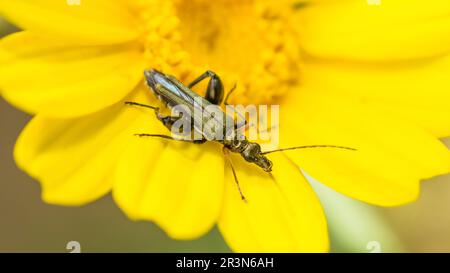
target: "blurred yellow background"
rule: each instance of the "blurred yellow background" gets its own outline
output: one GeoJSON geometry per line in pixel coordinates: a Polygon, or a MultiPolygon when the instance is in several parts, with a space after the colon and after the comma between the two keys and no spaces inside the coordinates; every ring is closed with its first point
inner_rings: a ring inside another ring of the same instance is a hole
{"type": "MultiPolygon", "coordinates": [[[[39,184],[18,169],[15,165],[12,155],[15,139],[31,117],[15,109],[0,99],[0,126],[2,134],[0,138],[0,220],[0,252],[69,252],[66,248],[66,244],[71,241],[79,241],[83,252],[225,252],[229,251],[217,230],[196,241],[175,241],[170,239],[157,227],[151,223],[129,221],[108,196],[88,206],[77,208],[70,208],[46,205],[41,201],[39,184]]],[[[374,241],[381,252],[450,252],[450,175],[423,182],[421,196],[417,202],[406,206],[395,208],[378,208],[348,199],[314,182],[314,184],[324,205],[329,224],[333,252],[370,252],[374,241]]],[[[0,19],[0,37],[15,30],[0,19]]]]}

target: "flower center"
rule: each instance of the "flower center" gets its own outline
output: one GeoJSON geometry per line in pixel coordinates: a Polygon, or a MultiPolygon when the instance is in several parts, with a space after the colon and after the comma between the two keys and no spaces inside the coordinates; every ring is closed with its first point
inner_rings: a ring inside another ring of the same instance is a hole
{"type": "MultiPolygon", "coordinates": [[[[138,0],[141,5],[141,17],[144,23],[146,59],[149,66],[174,75],[184,82],[189,82],[207,70],[215,71],[222,79],[227,90],[237,83],[237,88],[230,100],[232,103],[253,104],[273,103],[276,98],[281,96],[299,83],[301,58],[297,33],[292,22],[292,15],[295,11],[290,1],[217,0],[213,1],[207,0],[138,0]]],[[[207,84],[202,84],[197,90],[201,92],[207,84]]]]}

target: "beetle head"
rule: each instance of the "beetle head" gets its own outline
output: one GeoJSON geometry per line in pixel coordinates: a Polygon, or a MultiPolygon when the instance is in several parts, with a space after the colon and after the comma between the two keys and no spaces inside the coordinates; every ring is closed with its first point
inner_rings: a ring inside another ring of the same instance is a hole
{"type": "Polygon", "coordinates": [[[257,165],[267,172],[271,172],[273,164],[266,156],[261,153],[261,148],[259,144],[255,143],[248,143],[247,147],[241,153],[245,160],[249,162],[253,163],[257,165]]]}

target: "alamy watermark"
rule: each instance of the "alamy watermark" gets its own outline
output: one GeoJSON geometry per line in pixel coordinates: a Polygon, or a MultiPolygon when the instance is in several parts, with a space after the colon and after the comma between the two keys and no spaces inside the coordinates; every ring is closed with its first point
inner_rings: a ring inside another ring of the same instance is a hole
{"type": "Polygon", "coordinates": [[[70,253],[81,253],[81,244],[77,241],[71,241],[66,244],[66,249],[70,251],[70,253]]]}
{"type": "Polygon", "coordinates": [[[378,241],[371,241],[367,243],[366,248],[369,252],[370,253],[382,253],[381,243],[378,241]]]}

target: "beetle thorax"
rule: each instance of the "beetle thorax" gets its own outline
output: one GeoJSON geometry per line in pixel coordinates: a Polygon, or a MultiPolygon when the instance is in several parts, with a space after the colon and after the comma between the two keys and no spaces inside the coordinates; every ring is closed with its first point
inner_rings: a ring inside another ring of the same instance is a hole
{"type": "Polygon", "coordinates": [[[236,153],[240,153],[244,151],[248,146],[249,144],[248,140],[244,139],[245,140],[232,139],[234,140],[226,141],[229,143],[224,143],[227,148],[231,151],[236,153]]]}

